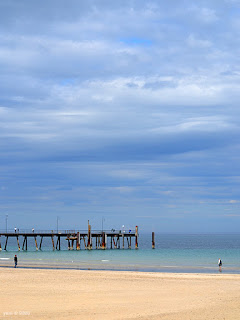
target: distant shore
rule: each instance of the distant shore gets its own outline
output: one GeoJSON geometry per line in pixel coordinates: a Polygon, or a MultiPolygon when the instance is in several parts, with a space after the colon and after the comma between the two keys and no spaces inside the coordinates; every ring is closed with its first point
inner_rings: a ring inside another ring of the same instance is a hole
{"type": "Polygon", "coordinates": [[[180,319],[209,320],[215,318],[233,320],[238,319],[239,315],[240,295],[239,289],[240,285],[240,275],[220,274],[188,274],[108,271],[59,270],[41,269],[7,268],[1,267],[0,272],[1,289],[0,294],[0,318],[14,319],[112,319],[171,320],[180,319]]]}

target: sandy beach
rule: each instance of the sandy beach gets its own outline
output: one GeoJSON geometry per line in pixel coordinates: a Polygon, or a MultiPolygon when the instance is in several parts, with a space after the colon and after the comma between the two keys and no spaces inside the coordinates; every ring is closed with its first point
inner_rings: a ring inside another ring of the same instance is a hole
{"type": "Polygon", "coordinates": [[[240,275],[215,274],[217,275],[195,274],[146,273],[134,272],[90,271],[68,270],[53,270],[0,268],[0,281],[1,285],[0,298],[0,319],[135,319],[151,319],[155,320],[160,319],[166,320],[175,319],[200,319],[217,319],[233,320],[240,319],[240,275]]]}

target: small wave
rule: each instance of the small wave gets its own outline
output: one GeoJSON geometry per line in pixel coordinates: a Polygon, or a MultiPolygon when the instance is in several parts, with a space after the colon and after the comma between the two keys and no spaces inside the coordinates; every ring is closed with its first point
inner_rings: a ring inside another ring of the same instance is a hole
{"type": "Polygon", "coordinates": [[[110,260],[100,260],[103,262],[108,262],[110,260]]]}
{"type": "Polygon", "coordinates": [[[0,260],[10,260],[10,258],[0,258],[0,260]]]}

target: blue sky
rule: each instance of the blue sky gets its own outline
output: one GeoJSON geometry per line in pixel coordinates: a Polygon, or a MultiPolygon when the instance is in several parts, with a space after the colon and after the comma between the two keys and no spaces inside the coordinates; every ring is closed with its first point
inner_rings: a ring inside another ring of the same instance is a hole
{"type": "Polygon", "coordinates": [[[86,228],[88,218],[95,229],[101,228],[103,216],[105,228],[131,227],[137,225],[144,231],[177,232],[239,232],[240,210],[240,164],[239,126],[240,70],[239,58],[240,24],[240,0],[204,1],[103,1],[54,0],[37,2],[28,0],[0,1],[0,217],[1,229],[5,227],[5,215],[8,214],[8,227],[53,229],[58,215],[60,228],[86,228]]]}

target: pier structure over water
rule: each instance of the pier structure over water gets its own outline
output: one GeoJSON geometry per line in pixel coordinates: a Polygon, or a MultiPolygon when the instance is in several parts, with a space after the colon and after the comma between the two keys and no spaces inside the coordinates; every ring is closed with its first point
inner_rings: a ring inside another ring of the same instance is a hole
{"type": "Polygon", "coordinates": [[[43,238],[50,238],[52,243],[52,250],[61,250],[61,244],[62,240],[67,240],[68,250],[77,250],[86,249],[90,250],[94,248],[97,249],[126,249],[124,248],[131,249],[133,244],[136,250],[138,247],[138,226],[135,227],[135,230],[123,231],[124,230],[117,231],[113,229],[109,231],[91,231],[91,226],[88,222],[88,231],[69,230],[53,231],[55,230],[47,231],[41,231],[32,229],[32,231],[20,231],[16,228],[13,232],[9,231],[4,232],[0,232],[0,252],[2,249],[7,250],[8,240],[10,238],[16,238],[16,242],[19,252],[20,250],[27,251],[28,249],[28,238],[34,239],[36,250],[41,250],[43,245],[43,238]],[[1,240],[2,239],[6,240],[5,241],[4,247],[2,247],[1,240]],[[22,243],[22,246],[19,244],[22,243]]]}

